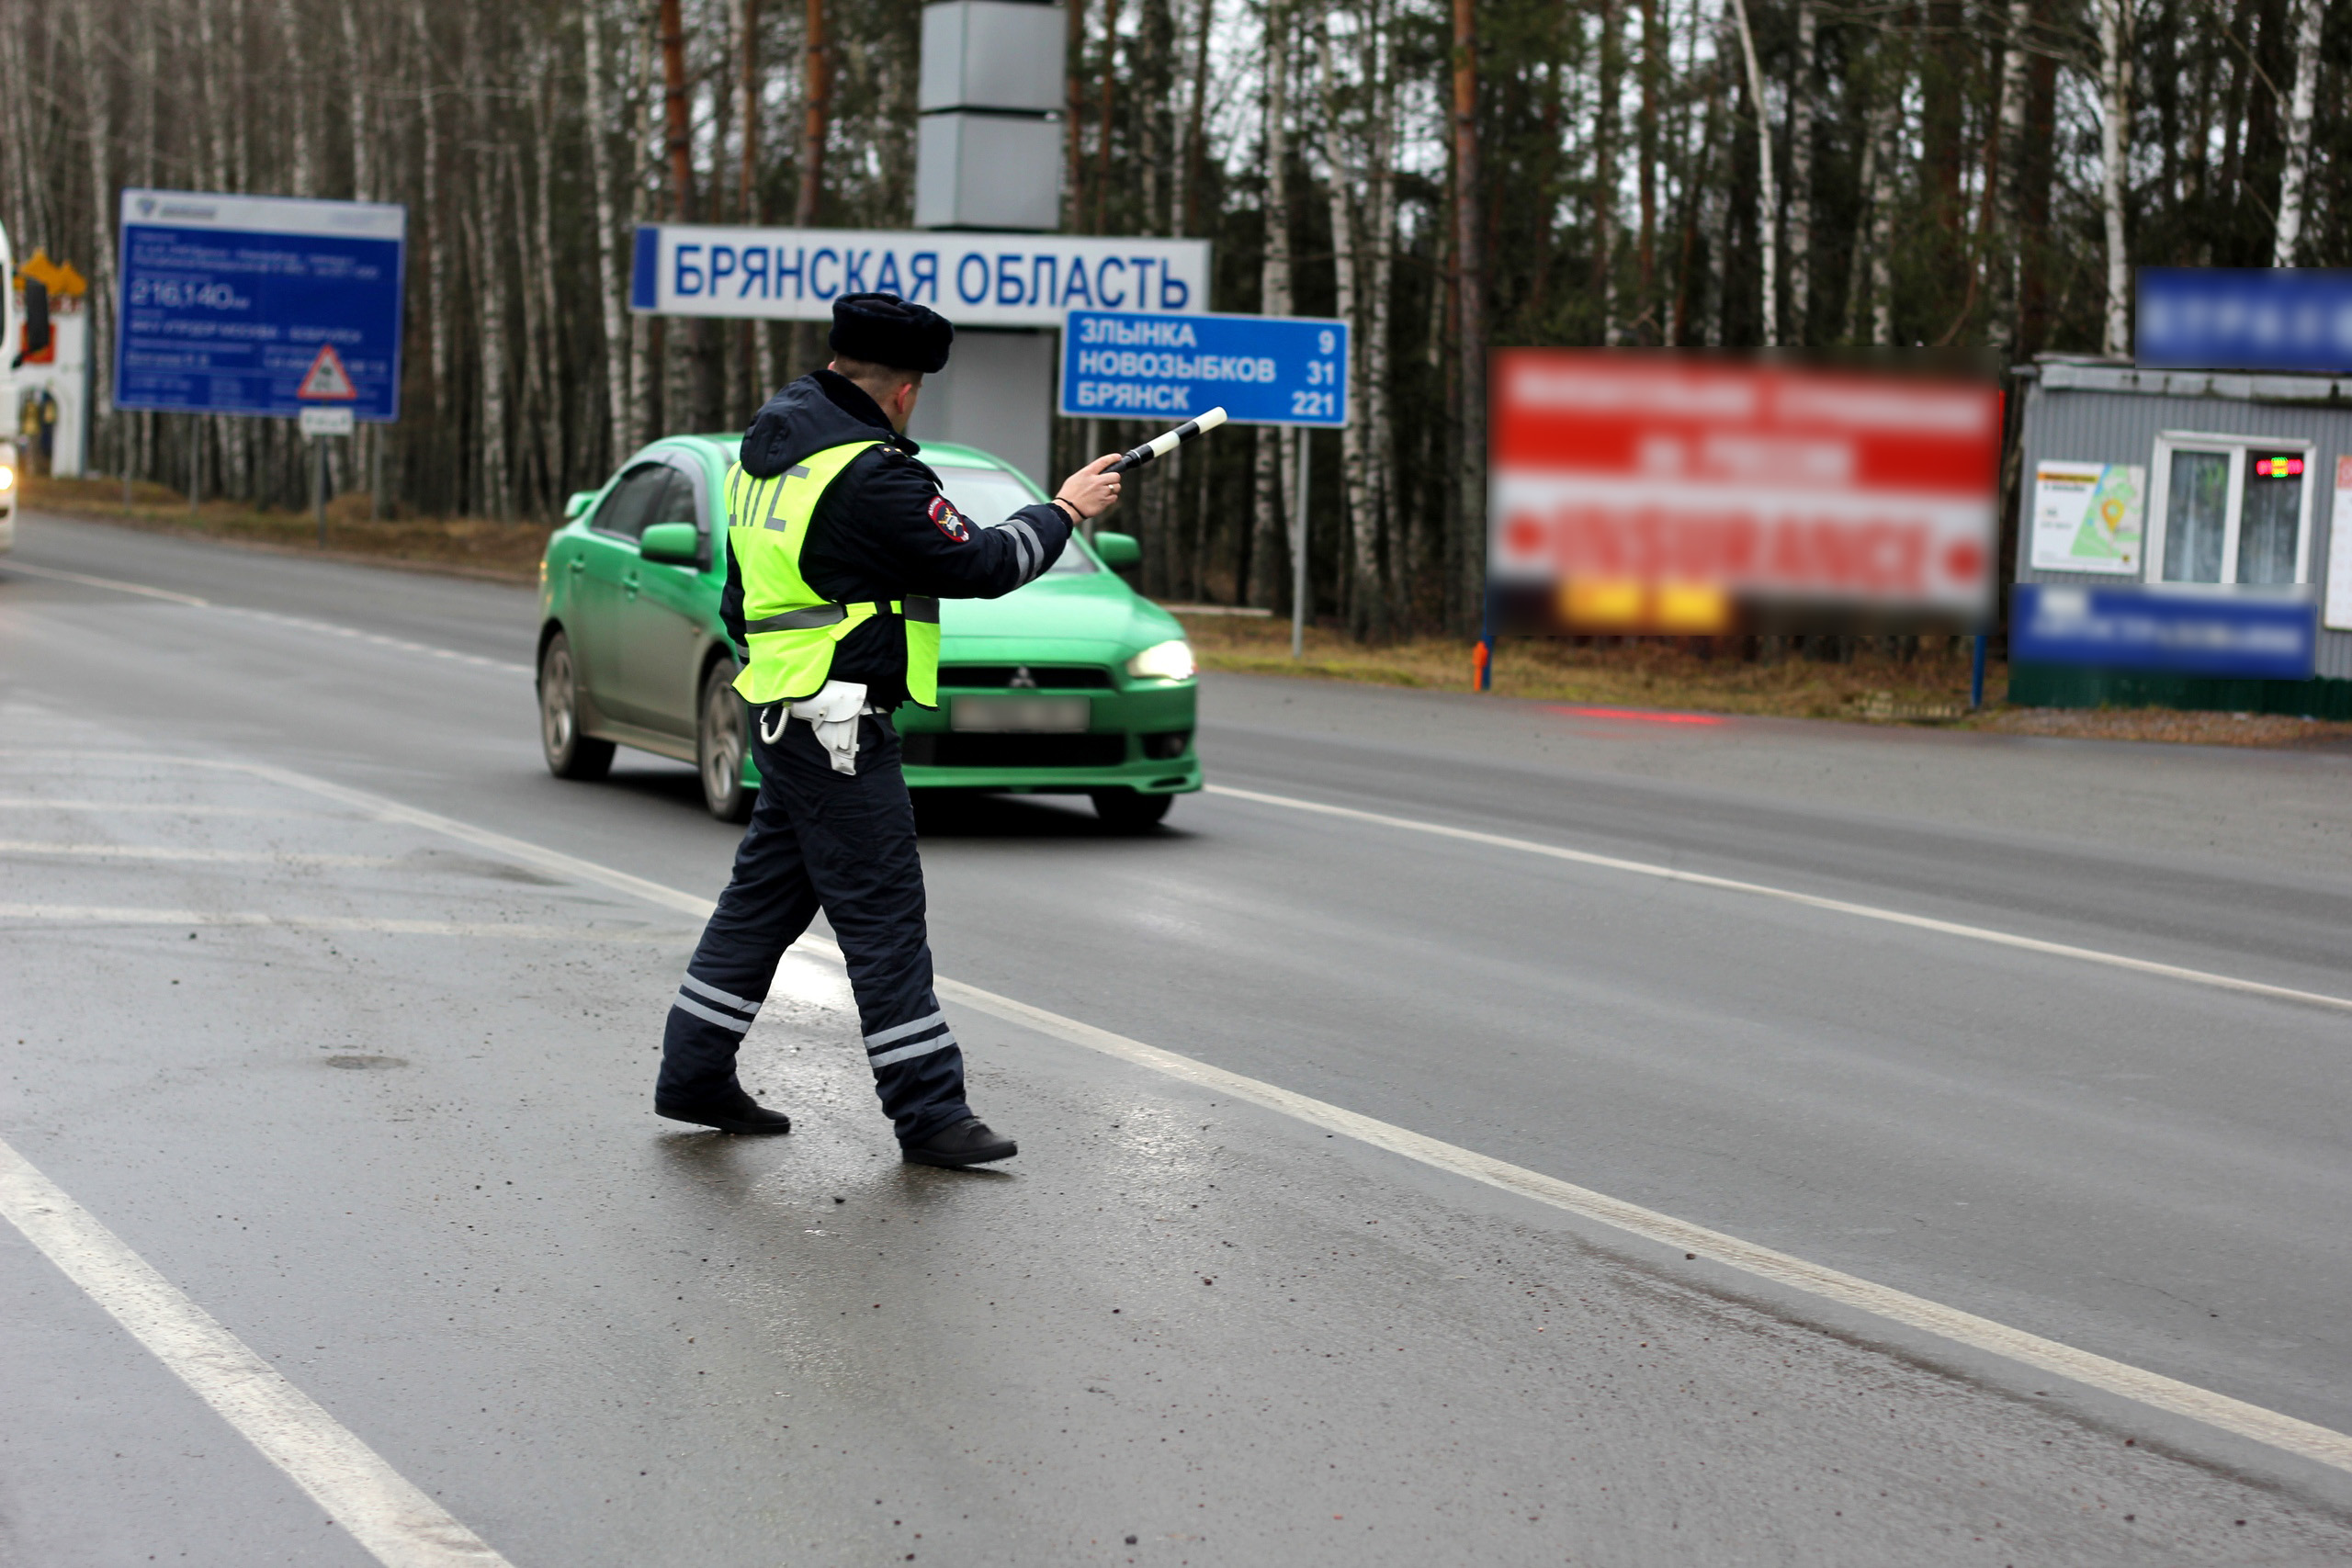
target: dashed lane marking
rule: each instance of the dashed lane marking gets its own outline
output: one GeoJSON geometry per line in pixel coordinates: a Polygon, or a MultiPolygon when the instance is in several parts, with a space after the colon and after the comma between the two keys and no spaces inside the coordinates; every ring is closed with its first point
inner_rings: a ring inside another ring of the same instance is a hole
{"type": "Polygon", "coordinates": [[[0,1141],[0,1213],[74,1282],[288,1476],[386,1568],[508,1568],[505,1560],[166,1279],[4,1141],[0,1141]]]}
{"type": "MultiPolygon", "coordinates": [[[[943,997],[1046,1036],[1250,1103],[1410,1160],[1589,1219],[1646,1241],[1686,1251],[1762,1280],[2254,1441],[2304,1460],[2352,1473],[2352,1436],[1846,1273],[1182,1055],[960,981],[940,976],[935,983],[943,997]]],[[[175,762],[258,777],[390,820],[405,822],[560,875],[600,886],[697,919],[707,918],[713,901],[625,872],[310,775],[268,764],[175,757],[175,762]]],[[[841,960],[838,946],[805,937],[794,950],[841,960]]]]}
{"type": "Polygon", "coordinates": [[[2225,990],[2351,1012],[2352,998],[2309,991],[1868,905],[1473,829],[1211,783],[1204,793],[1262,805],[1463,841],[1647,877],[1770,898],[1819,909],[2006,947],[2090,963],[2225,990]]]}
{"type": "Polygon", "coordinates": [[[685,941],[679,932],[563,925],[332,916],[296,916],[256,911],[193,910],[135,906],[88,906],[0,902],[0,920],[25,920],[42,925],[82,924],[210,928],[273,928],[298,931],[482,939],[680,944],[685,941]]]}
{"type": "Polygon", "coordinates": [[[379,868],[395,863],[395,857],[256,850],[238,850],[196,847],[0,840],[0,854],[117,859],[207,863],[254,863],[348,868],[379,868]]]}
{"type": "Polygon", "coordinates": [[[57,798],[35,796],[0,796],[0,809],[46,810],[123,814],[127,813],[258,818],[276,820],[324,820],[345,821],[362,819],[350,813],[302,812],[274,808],[209,805],[57,798]]]}
{"type": "Polygon", "coordinates": [[[359,630],[354,627],[240,606],[221,604],[196,596],[113,579],[31,565],[12,559],[0,564],[0,571],[14,571],[212,610],[281,626],[475,666],[529,675],[535,673],[530,666],[359,630]]]}

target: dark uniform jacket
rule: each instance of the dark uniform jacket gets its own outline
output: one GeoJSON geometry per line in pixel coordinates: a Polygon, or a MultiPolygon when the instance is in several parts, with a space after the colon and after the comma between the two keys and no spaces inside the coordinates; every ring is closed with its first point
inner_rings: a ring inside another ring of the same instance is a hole
{"type": "MultiPolygon", "coordinates": [[[[906,700],[906,640],[901,620],[886,604],[907,597],[994,598],[1021,587],[1052,566],[1067,544],[1071,528],[1065,512],[1050,502],[1025,507],[998,526],[985,526],[958,513],[944,496],[934,473],[917,458],[918,444],[892,430],[879,407],[865,390],[831,369],[820,369],[786,386],[758,412],[741,442],[741,465],[754,478],[770,478],[820,451],[854,441],[879,441],[883,445],[858,457],[832,481],[817,503],[801,555],[801,573],[815,591],[836,602],[870,601],[887,607],[846,636],[835,651],[831,678],[865,684],[871,703],[888,711],[906,700]]],[[[732,550],[720,614],[738,651],[746,649],[742,583],[732,550]]]]}

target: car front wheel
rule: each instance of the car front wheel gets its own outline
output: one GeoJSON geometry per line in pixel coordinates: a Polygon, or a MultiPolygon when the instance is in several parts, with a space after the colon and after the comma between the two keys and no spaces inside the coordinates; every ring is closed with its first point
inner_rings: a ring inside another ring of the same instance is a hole
{"type": "Polygon", "coordinates": [[[738,668],[729,660],[722,660],[713,664],[705,678],[698,710],[696,756],[706,806],[712,817],[728,823],[743,823],[750,818],[757,792],[744,784],[742,777],[748,743],[749,708],[733,688],[738,668]]]}
{"type": "Polygon", "coordinates": [[[577,670],[565,635],[560,632],[550,638],[541,657],[538,686],[541,711],[543,750],[550,772],[559,778],[592,782],[605,777],[615,757],[616,744],[586,736],[579,726],[577,670]]]}
{"type": "Polygon", "coordinates": [[[1129,789],[1092,791],[1091,797],[1098,817],[1107,827],[1123,831],[1139,831],[1157,825],[1166,818],[1174,796],[1165,794],[1145,794],[1129,789]]]}

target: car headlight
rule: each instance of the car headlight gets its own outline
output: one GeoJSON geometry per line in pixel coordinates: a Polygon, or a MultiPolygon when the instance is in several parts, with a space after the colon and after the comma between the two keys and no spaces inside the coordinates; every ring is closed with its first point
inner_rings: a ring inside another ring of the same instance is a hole
{"type": "Polygon", "coordinates": [[[0,464],[0,491],[12,489],[16,481],[16,474],[13,467],[6,464],[0,464]]]}
{"type": "Polygon", "coordinates": [[[1130,675],[1138,678],[1170,680],[1182,680],[1192,678],[1197,670],[1193,653],[1186,641],[1175,639],[1163,642],[1145,649],[1127,660],[1125,668],[1130,675]]]}

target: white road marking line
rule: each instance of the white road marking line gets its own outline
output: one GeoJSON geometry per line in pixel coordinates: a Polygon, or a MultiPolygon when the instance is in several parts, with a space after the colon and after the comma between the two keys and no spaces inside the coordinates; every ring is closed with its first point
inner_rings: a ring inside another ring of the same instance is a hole
{"type": "Polygon", "coordinates": [[[523,674],[535,674],[532,667],[361,631],[353,627],[239,606],[220,604],[199,597],[113,579],[31,565],[11,558],[0,563],[0,571],[20,570],[32,575],[153,598],[190,606],[207,608],[304,630],[367,641],[380,646],[523,674]]]}
{"type": "MultiPolygon", "coordinates": [[[[944,976],[934,980],[940,994],[1011,1022],[1187,1083],[1205,1087],[1427,1166],[1510,1192],[1831,1302],[2258,1442],[2296,1457],[2352,1472],[2352,1436],[1904,1292],[1600,1193],[944,976]]],[[[274,765],[175,757],[175,764],[243,773],[434,831],[697,918],[707,918],[712,901],[608,867],[274,765]]],[[[791,952],[842,959],[837,945],[805,936],[791,952]]]]}
{"type": "Polygon", "coordinates": [[[89,857],[211,863],[256,863],[355,868],[377,868],[394,864],[396,857],[190,847],[0,840],[0,854],[89,857]]]}
{"type": "Polygon", "coordinates": [[[322,1509],[387,1568],[506,1568],[507,1562],[163,1276],[8,1145],[0,1140],[0,1213],[85,1292],[303,1490],[322,1509]]]}
{"type": "Polygon", "coordinates": [[[213,911],[140,907],[84,906],[0,902],[0,920],[28,920],[44,924],[107,924],[141,926],[214,928],[264,928],[377,934],[592,942],[677,943],[684,940],[679,933],[565,925],[326,916],[294,916],[258,911],[213,911]]]}
{"type": "Polygon", "coordinates": [[[31,565],[11,558],[0,562],[0,572],[23,572],[30,575],[72,582],[81,585],[119,592],[198,607],[214,607],[203,598],[112,579],[31,565]]]}
{"type": "Polygon", "coordinates": [[[2352,998],[2317,993],[1882,908],[1548,844],[1543,842],[1235,787],[1210,784],[1204,793],[1275,807],[1464,841],[1668,881],[1762,897],[1811,908],[2017,949],[2082,961],[2236,992],[2352,1012],[2352,998]]]}
{"type": "Polygon", "coordinates": [[[300,812],[272,808],[204,805],[51,798],[34,796],[0,796],[0,808],[88,812],[160,814],[266,818],[276,820],[322,820],[349,821],[356,818],[345,813],[300,812]]]}

